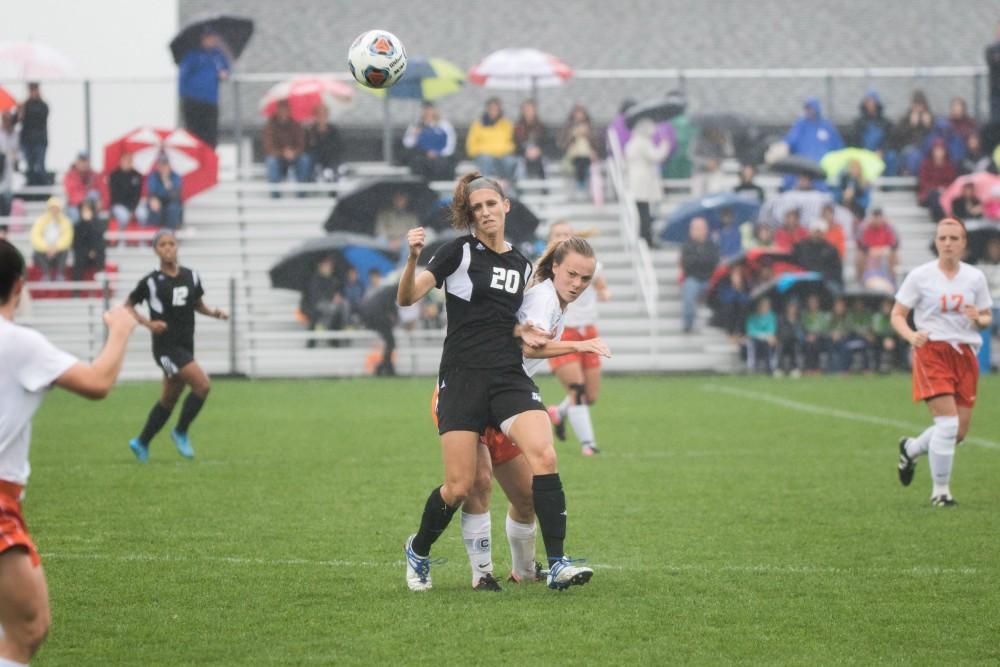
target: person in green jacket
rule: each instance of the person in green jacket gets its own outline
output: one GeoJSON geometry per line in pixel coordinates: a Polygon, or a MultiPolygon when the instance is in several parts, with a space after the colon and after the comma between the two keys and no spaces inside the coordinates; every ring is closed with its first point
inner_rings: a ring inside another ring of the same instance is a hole
{"type": "Polygon", "coordinates": [[[806,374],[816,374],[820,370],[822,358],[830,355],[831,312],[822,310],[820,296],[816,294],[811,294],[807,297],[805,310],[802,314],[802,326],[804,333],[804,365],[806,374]]]}

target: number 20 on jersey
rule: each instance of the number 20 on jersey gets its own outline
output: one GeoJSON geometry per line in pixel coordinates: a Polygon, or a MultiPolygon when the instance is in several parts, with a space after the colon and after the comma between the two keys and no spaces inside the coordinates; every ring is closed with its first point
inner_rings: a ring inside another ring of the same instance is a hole
{"type": "Polygon", "coordinates": [[[516,294],[520,285],[520,273],[512,269],[506,269],[502,267],[493,267],[493,273],[490,285],[491,288],[505,291],[512,294],[516,294]]]}

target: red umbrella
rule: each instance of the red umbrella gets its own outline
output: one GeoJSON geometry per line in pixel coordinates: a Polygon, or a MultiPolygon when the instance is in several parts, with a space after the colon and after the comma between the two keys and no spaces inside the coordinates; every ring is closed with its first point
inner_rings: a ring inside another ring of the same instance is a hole
{"type": "Polygon", "coordinates": [[[354,87],[343,81],[327,77],[301,77],[276,84],[260,99],[259,108],[261,115],[268,117],[274,115],[278,100],[288,100],[292,117],[299,122],[312,120],[315,109],[321,102],[329,107],[350,104],[355,94],[354,87]]]}
{"type": "Polygon", "coordinates": [[[940,198],[940,204],[948,214],[952,215],[952,204],[955,199],[960,198],[962,189],[967,182],[973,184],[975,191],[975,195],[987,209],[992,208],[992,202],[1000,198],[1000,176],[985,172],[981,172],[958,177],[942,194],[940,198]]]}
{"type": "Polygon", "coordinates": [[[496,51],[469,70],[469,80],[478,85],[495,88],[533,90],[539,87],[560,86],[573,75],[572,68],[555,56],[532,48],[510,48],[496,51]]]}
{"type": "Polygon", "coordinates": [[[7,90],[0,86],[0,113],[5,113],[10,110],[17,107],[17,101],[7,90]]]}
{"type": "Polygon", "coordinates": [[[104,162],[106,174],[116,168],[123,153],[133,153],[133,167],[143,175],[151,173],[158,156],[162,153],[168,157],[171,167],[182,179],[182,196],[184,200],[214,186],[218,181],[218,158],[214,150],[198,138],[183,129],[174,130],[147,128],[138,128],[105,146],[104,162]]]}

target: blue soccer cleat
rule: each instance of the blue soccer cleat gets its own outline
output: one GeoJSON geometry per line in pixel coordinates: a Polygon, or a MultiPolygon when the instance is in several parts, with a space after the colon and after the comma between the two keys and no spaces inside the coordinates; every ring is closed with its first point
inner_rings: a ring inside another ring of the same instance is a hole
{"type": "Polygon", "coordinates": [[[190,459],[194,459],[194,452],[187,434],[179,432],[175,429],[173,429],[170,434],[175,444],[177,450],[180,455],[185,458],[190,459]]]}
{"type": "Polygon", "coordinates": [[[134,438],[129,441],[129,447],[139,462],[144,463],[148,461],[149,452],[148,445],[144,443],[138,438],[134,438]]]}
{"type": "Polygon", "coordinates": [[[416,534],[409,536],[404,546],[404,552],[406,559],[406,579],[409,589],[413,591],[426,591],[432,589],[432,584],[430,574],[431,561],[429,557],[417,555],[412,549],[412,542],[416,534]]]}

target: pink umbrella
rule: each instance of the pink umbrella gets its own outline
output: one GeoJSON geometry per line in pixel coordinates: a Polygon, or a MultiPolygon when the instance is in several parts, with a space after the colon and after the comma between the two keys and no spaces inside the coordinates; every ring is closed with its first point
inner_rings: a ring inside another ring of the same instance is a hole
{"type": "Polygon", "coordinates": [[[41,43],[20,41],[0,43],[0,78],[23,80],[42,78],[54,78],[72,75],[76,68],[75,63],[60,51],[41,43]]]}
{"type": "Polygon", "coordinates": [[[322,103],[331,108],[350,104],[356,92],[352,86],[341,80],[325,77],[300,77],[284,82],[278,83],[269,90],[259,102],[260,115],[267,117],[274,115],[278,100],[288,100],[292,116],[296,121],[303,122],[312,119],[315,108],[322,103]]]}
{"type": "Polygon", "coordinates": [[[158,156],[162,153],[168,157],[171,167],[182,179],[182,196],[185,200],[215,185],[218,180],[218,157],[212,148],[195,136],[182,129],[173,130],[148,128],[138,128],[105,146],[105,172],[109,173],[118,166],[122,153],[133,154],[133,167],[144,176],[151,172],[158,156]]]}
{"type": "Polygon", "coordinates": [[[939,202],[948,214],[952,216],[952,204],[954,200],[960,197],[962,189],[966,183],[972,183],[975,188],[975,195],[984,206],[985,212],[989,213],[995,208],[995,204],[1000,198],[1000,176],[985,172],[981,172],[958,177],[942,194],[939,202]]]}
{"type": "Polygon", "coordinates": [[[469,80],[476,84],[488,87],[521,90],[534,90],[540,87],[550,87],[562,85],[573,75],[572,69],[555,56],[532,48],[512,48],[496,51],[469,70],[469,80]]]}

